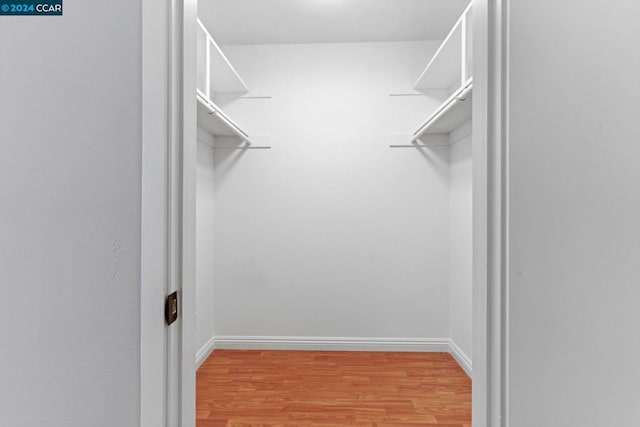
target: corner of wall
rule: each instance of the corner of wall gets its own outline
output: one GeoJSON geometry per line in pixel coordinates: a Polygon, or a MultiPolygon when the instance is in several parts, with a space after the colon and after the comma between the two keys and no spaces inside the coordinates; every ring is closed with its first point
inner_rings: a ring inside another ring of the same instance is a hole
{"type": "Polygon", "coordinates": [[[462,350],[455,342],[452,338],[449,341],[449,352],[459,365],[465,371],[469,377],[472,377],[472,361],[462,350]]]}
{"type": "Polygon", "coordinates": [[[203,363],[207,360],[210,355],[212,354],[216,347],[216,343],[215,336],[212,336],[205,344],[196,354],[196,369],[199,369],[203,363]]]}
{"type": "Polygon", "coordinates": [[[461,125],[450,133],[448,139],[449,145],[452,145],[472,134],[472,121],[470,120],[461,125]]]}

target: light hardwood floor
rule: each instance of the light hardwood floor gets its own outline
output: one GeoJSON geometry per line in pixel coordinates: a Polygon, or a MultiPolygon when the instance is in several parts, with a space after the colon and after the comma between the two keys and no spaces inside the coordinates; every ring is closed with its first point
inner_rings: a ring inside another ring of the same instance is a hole
{"type": "Polygon", "coordinates": [[[471,380],[448,353],[327,352],[295,351],[244,351],[216,350],[197,372],[197,427],[234,426],[407,426],[471,427],[471,380]]]}

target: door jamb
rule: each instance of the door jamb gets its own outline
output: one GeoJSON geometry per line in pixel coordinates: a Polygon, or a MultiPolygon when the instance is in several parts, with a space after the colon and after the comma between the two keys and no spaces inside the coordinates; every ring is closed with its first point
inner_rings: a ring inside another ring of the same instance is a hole
{"type": "Polygon", "coordinates": [[[196,179],[197,157],[197,115],[195,98],[197,77],[197,0],[174,0],[177,7],[174,29],[176,58],[176,75],[175,85],[177,89],[176,98],[178,102],[176,109],[177,120],[182,125],[176,135],[182,150],[176,154],[181,160],[176,169],[179,174],[175,177],[176,191],[180,193],[178,210],[176,227],[181,229],[179,245],[181,250],[175,255],[181,266],[180,272],[181,312],[179,326],[176,330],[179,334],[179,372],[177,378],[176,388],[179,392],[179,427],[195,427],[196,409],[195,381],[196,367],[196,347],[195,343],[196,321],[195,309],[196,277],[196,179]]]}
{"type": "Polygon", "coordinates": [[[142,164],[141,191],[140,356],[140,427],[191,427],[195,426],[195,304],[195,213],[196,107],[194,97],[183,94],[195,94],[196,68],[195,58],[196,42],[195,21],[197,14],[197,0],[141,0],[142,109],[141,160],[142,164]],[[170,327],[165,326],[164,303],[167,294],[175,290],[180,291],[180,319],[170,327]]]}
{"type": "Polygon", "coordinates": [[[505,427],[509,426],[508,411],[508,178],[508,131],[507,127],[508,97],[508,10],[509,0],[474,0],[474,78],[473,163],[473,325],[473,427],[505,427]]]}

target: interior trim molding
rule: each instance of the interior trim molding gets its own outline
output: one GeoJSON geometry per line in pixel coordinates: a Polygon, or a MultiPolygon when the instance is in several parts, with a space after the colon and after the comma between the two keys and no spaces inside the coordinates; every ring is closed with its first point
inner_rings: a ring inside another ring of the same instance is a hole
{"type": "Polygon", "coordinates": [[[450,352],[450,340],[446,338],[400,338],[366,337],[310,337],[288,336],[215,336],[215,349],[274,350],[305,350],[328,351],[387,351],[410,352],[450,352]]]}
{"type": "Polygon", "coordinates": [[[196,369],[200,368],[200,367],[208,358],[211,354],[216,348],[216,337],[214,336],[208,340],[196,354],[196,369]]]}
{"type": "Polygon", "coordinates": [[[291,336],[214,336],[197,352],[196,364],[199,368],[215,349],[246,350],[302,350],[325,351],[382,351],[405,352],[444,352],[449,353],[468,376],[472,377],[472,361],[460,347],[453,340],[446,338],[401,338],[367,337],[313,337],[291,336]]]}
{"type": "Polygon", "coordinates": [[[467,374],[472,379],[472,362],[471,358],[467,356],[461,348],[456,344],[454,340],[450,339],[449,342],[449,352],[456,361],[460,366],[467,374]]]}

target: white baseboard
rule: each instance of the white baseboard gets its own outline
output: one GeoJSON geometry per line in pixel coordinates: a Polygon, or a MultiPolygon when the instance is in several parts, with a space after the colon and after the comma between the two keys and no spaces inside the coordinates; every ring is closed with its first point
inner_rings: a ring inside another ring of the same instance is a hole
{"type": "Polygon", "coordinates": [[[327,351],[377,351],[410,352],[448,352],[450,347],[448,339],[444,338],[429,339],[425,338],[410,338],[344,337],[305,337],[283,336],[215,336],[216,349],[278,350],[304,350],[327,351]]]}
{"type": "Polygon", "coordinates": [[[472,371],[472,364],[471,360],[454,341],[446,338],[405,338],[337,337],[306,337],[284,336],[214,336],[198,352],[196,358],[196,365],[198,369],[215,349],[256,350],[299,350],[322,351],[379,351],[402,352],[449,352],[463,370],[471,377],[472,371]]]}
{"type": "Polygon", "coordinates": [[[472,375],[472,361],[461,349],[453,340],[449,340],[449,352],[454,358],[460,366],[467,374],[470,378],[472,375]]]}
{"type": "Polygon", "coordinates": [[[196,369],[198,369],[207,359],[216,348],[216,337],[211,337],[197,353],[196,356],[196,369]]]}

